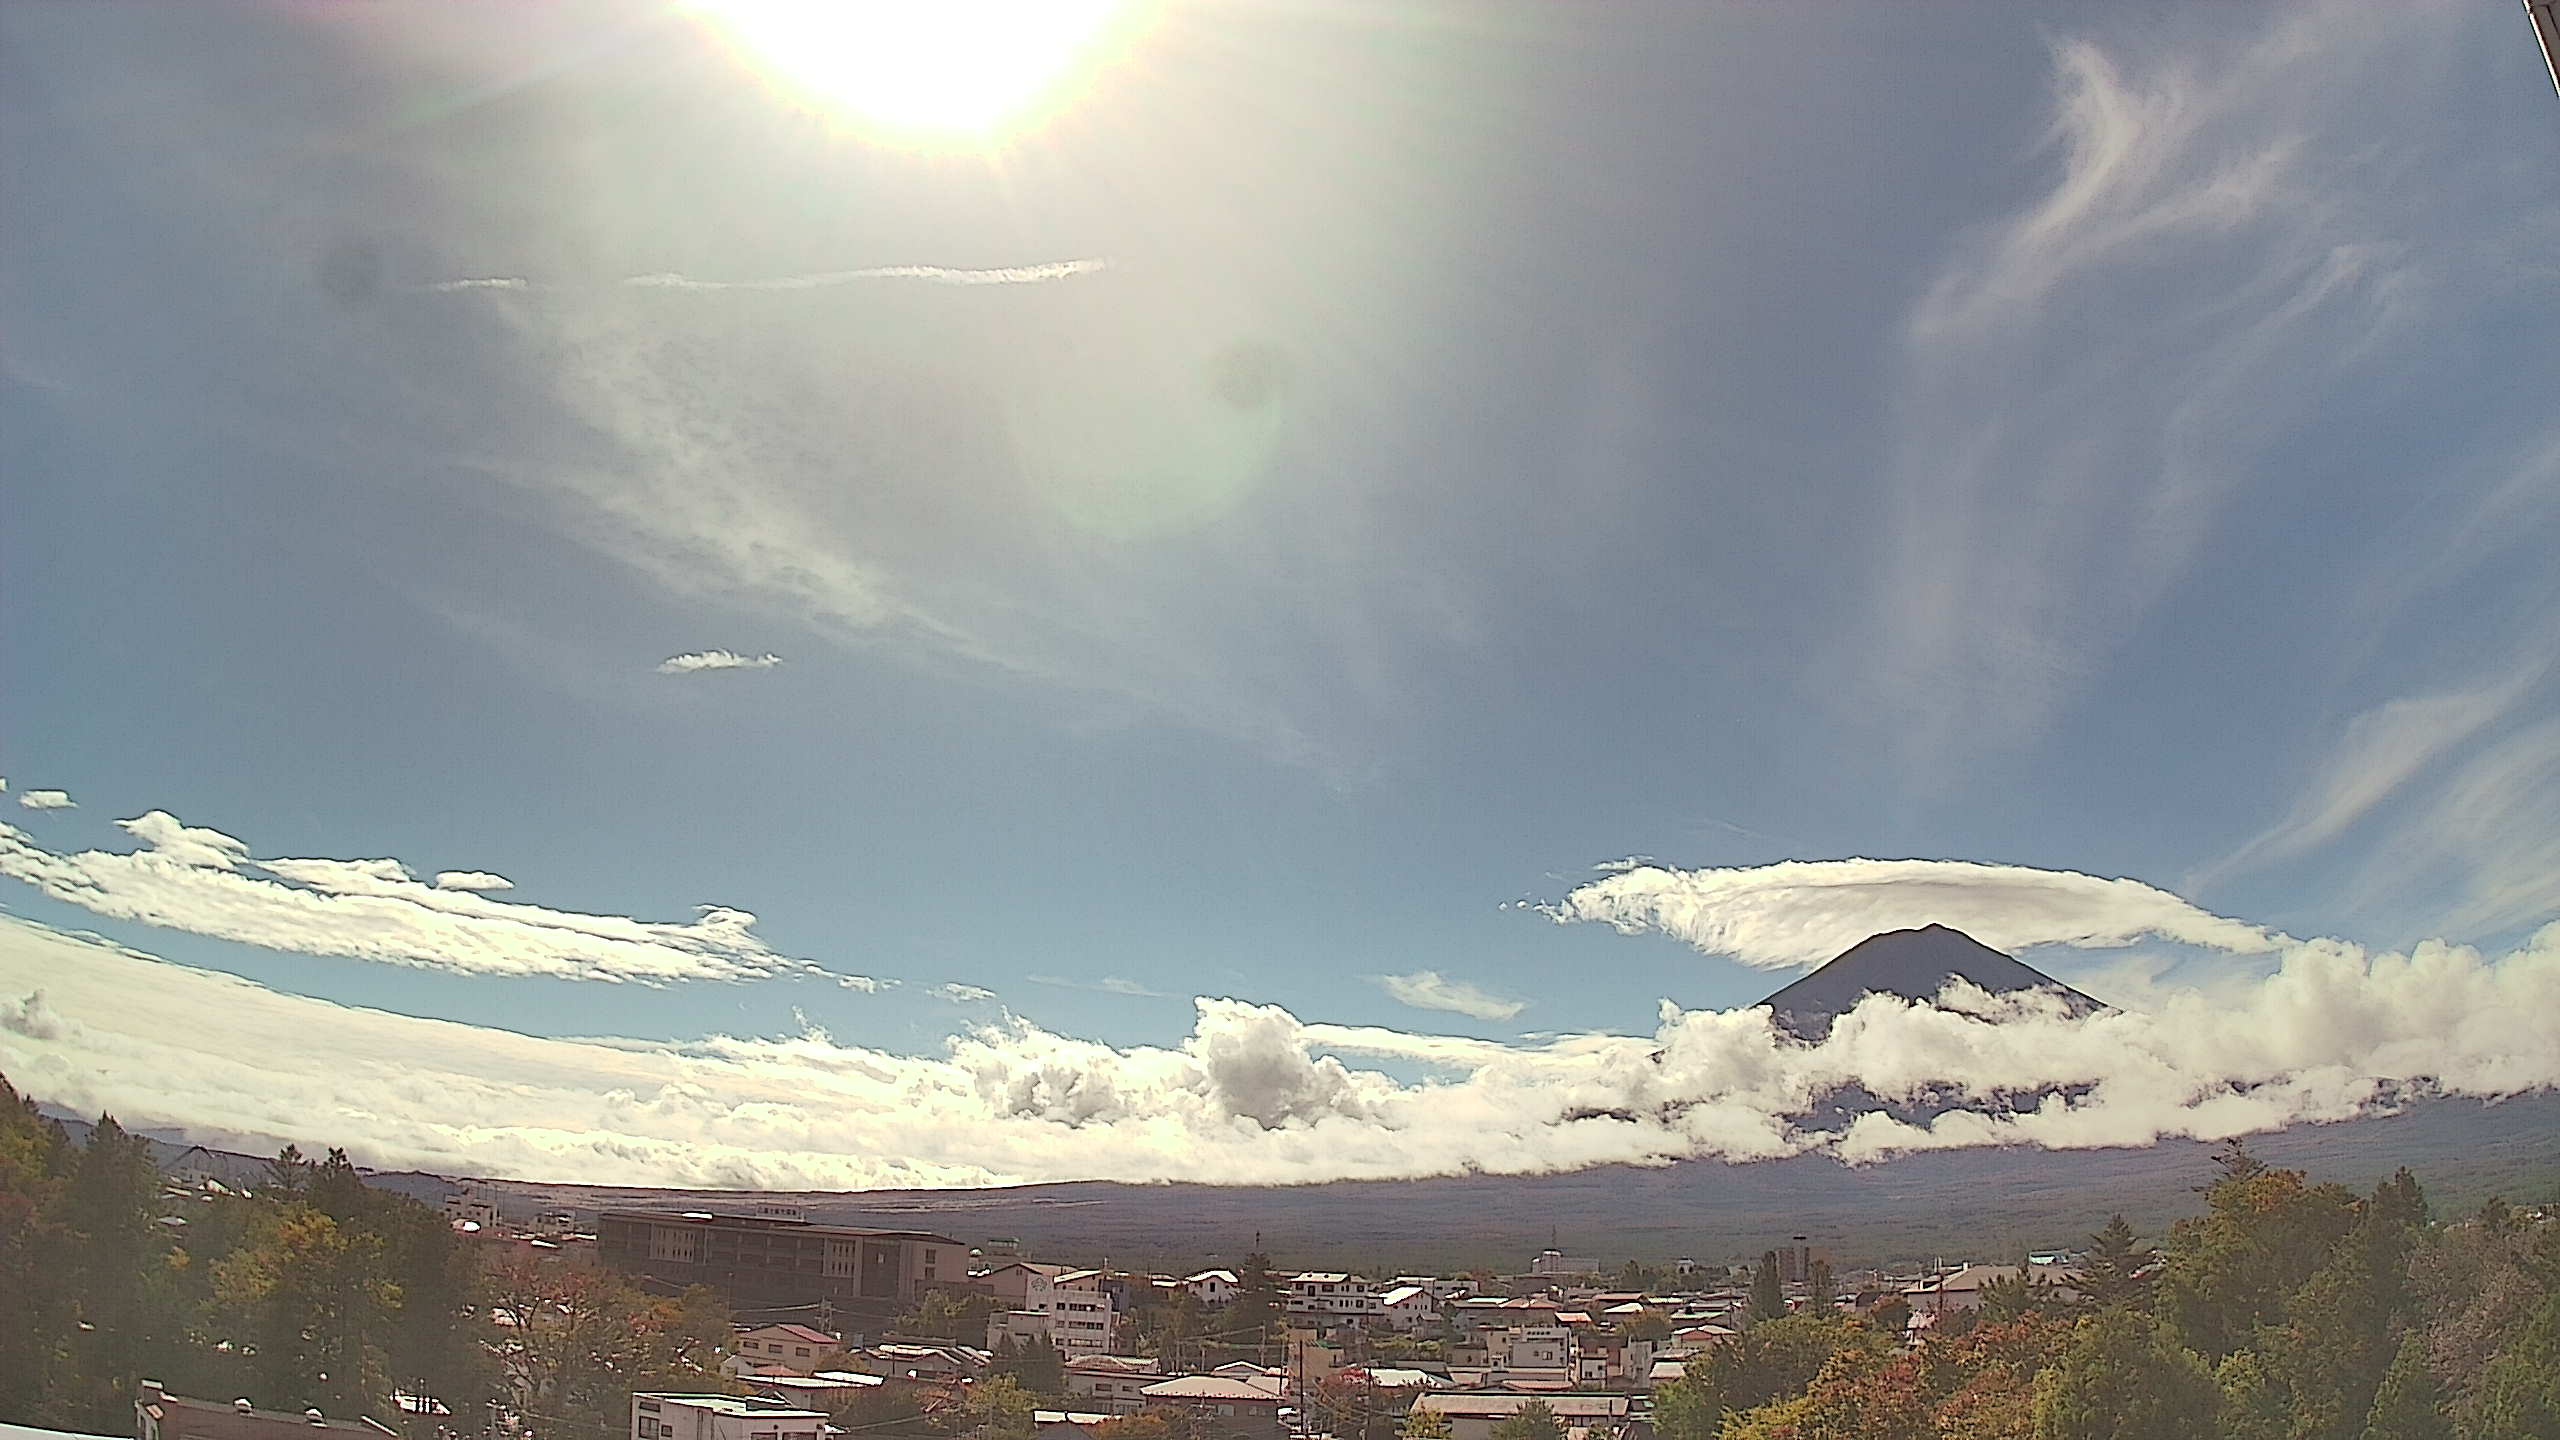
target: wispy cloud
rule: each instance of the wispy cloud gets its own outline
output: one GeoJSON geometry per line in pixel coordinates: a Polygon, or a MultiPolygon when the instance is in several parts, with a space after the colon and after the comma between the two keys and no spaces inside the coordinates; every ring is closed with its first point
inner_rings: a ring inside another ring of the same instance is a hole
{"type": "Polygon", "coordinates": [[[506,877],[489,872],[448,870],[437,872],[433,878],[433,885],[438,889],[487,892],[513,889],[513,882],[506,877]]]}
{"type": "Polygon", "coordinates": [[[1513,1019],[1526,1008],[1526,1002],[1498,997],[1469,982],[1448,978],[1437,970],[1427,969],[1409,973],[1380,975],[1371,978],[1394,999],[1413,1008],[1465,1015],[1479,1020],[1496,1021],[1513,1019]]]}
{"type": "MultiPolygon", "coordinates": [[[[1109,262],[1095,257],[1060,261],[997,267],[962,267],[921,264],[887,265],[779,276],[732,279],[702,278],[675,272],[655,272],[624,277],[612,283],[624,288],[682,292],[800,291],[884,281],[906,281],[962,287],[1042,284],[1107,270],[1109,262]]],[[[429,283],[422,288],[434,293],[482,291],[524,292],[587,288],[573,284],[537,283],[524,276],[456,277],[429,283]]]]}
{"type": "Polygon", "coordinates": [[[690,980],[738,980],[819,966],[771,951],[753,932],[754,915],[724,906],[703,906],[690,924],[559,910],[493,899],[477,890],[421,882],[396,859],[254,859],[246,842],[156,810],[117,823],[138,843],[134,851],[54,853],[15,827],[0,823],[0,874],[98,915],[280,950],[490,976],[542,976],[654,984],[690,980]]]}
{"type": "Polygon", "coordinates": [[[996,998],[996,992],[985,987],[958,982],[947,982],[930,988],[928,993],[957,1004],[972,1004],[986,1002],[996,998]]]}
{"type": "Polygon", "coordinates": [[[2118,948],[2148,937],[2238,954],[2271,953],[2295,942],[2265,928],[2205,911],[2175,894],[2132,879],[1970,861],[1851,859],[1685,870],[1648,866],[1616,871],[1576,888],[1543,912],[1559,922],[1600,921],[1626,933],[1657,932],[1757,968],[1784,969],[1817,966],[1872,934],[1941,922],[2004,952],[2037,945],[2118,948]]]}
{"type": "Polygon", "coordinates": [[[656,668],[660,674],[683,674],[715,670],[752,669],[771,669],[783,663],[782,657],[769,652],[752,656],[721,649],[713,649],[674,655],[661,662],[656,668]]]}
{"type": "Polygon", "coordinates": [[[680,1042],[554,1039],[339,1006],[0,917],[0,990],[16,1023],[0,1026],[0,1068],[44,1098],[249,1146],[324,1136],[374,1164],[575,1181],[801,1189],[958,1185],[1094,1178],[1272,1184],[1465,1173],[1536,1173],[1700,1157],[1746,1160],[1813,1151],[1861,1162],[1908,1150],[1980,1145],[2125,1146],[2177,1135],[2211,1139],[2368,1112],[2422,1092],[2491,1097],[2560,1086],[2547,1017],[2560,1009],[2560,926],[2499,958],[2433,943],[2391,955],[2326,941],[2289,947],[2275,976],[2230,992],[2166,992],[2153,1008],[2074,1018],[2047,1002],[1951,992],[1942,1006],[1871,996],[1815,1045],[1776,1032],[1764,1011],[1683,1011],[1665,1004],[1651,1032],[1516,1045],[1305,1023],[1278,1007],[1202,997],[1190,1033],[1171,1047],[1113,1047],[1010,1020],[953,1035],[942,1055],[912,1056],[840,1044],[812,1026],[782,1039],[714,1037],[680,1042]],[[1806,1124],[1847,1085],[1885,1096],[1952,1095],[1970,1101],[2067,1085],[2076,1095],[2018,1114],[1962,1107],[1923,1127],[1870,1115],[1839,1135],[1806,1124]],[[1425,1059],[1454,1074],[1414,1083],[1339,1058],[1366,1052],[1425,1059]]]}
{"type": "Polygon", "coordinates": [[[76,803],[67,792],[57,789],[36,789],[24,792],[19,799],[21,806],[30,810],[45,811],[77,808],[76,803]]]}
{"type": "Polygon", "coordinates": [[[2506,714],[2539,683],[2549,664],[2539,657],[2498,680],[2465,690],[2396,698],[2352,718],[2286,817],[2198,877],[2198,882],[2297,856],[2332,841],[2423,772],[2506,714]]]}
{"type": "Polygon", "coordinates": [[[2210,53],[2135,53],[2072,40],[2054,49],[2053,176],[2027,204],[1957,243],[1903,325],[1882,564],[1872,578],[1870,624],[1841,671],[1847,689],[1875,701],[1914,782],[1935,789],[1955,755],[2036,736],[2185,573],[2238,490],[2265,475],[2255,451],[2384,351],[2377,342],[2408,322],[2433,249],[2409,229],[2411,210],[2378,201],[2396,187],[2375,177],[2384,152],[2339,143],[2335,106],[2360,92],[2343,78],[2401,62],[2400,48],[2442,33],[2421,11],[2317,4],[2271,12],[2262,33],[2210,53]]]}
{"type": "Polygon", "coordinates": [[[1094,980],[1084,980],[1045,974],[1031,974],[1024,977],[1027,982],[1048,987],[1147,998],[1162,998],[1162,993],[1133,980],[1118,976],[1104,976],[1094,980]]]}

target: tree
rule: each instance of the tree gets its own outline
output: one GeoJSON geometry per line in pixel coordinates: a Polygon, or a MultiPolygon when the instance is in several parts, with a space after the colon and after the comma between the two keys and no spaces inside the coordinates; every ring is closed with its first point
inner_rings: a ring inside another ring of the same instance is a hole
{"type": "Polygon", "coordinates": [[[1898,1338],[1906,1332],[1910,1315],[1910,1304],[1900,1294],[1887,1294],[1868,1311],[1868,1322],[1881,1333],[1898,1338]]]}
{"type": "Polygon", "coordinates": [[[993,1296],[983,1291],[953,1291],[938,1286],[923,1292],[914,1309],[898,1318],[898,1330],[909,1335],[956,1340],[975,1345],[983,1343],[993,1306],[993,1296]]]}
{"type": "Polygon", "coordinates": [[[2546,1440],[2560,1433],[2560,1293],[2546,1296],[2531,1320],[2518,1331],[2481,1372],[2476,1387],[2462,1405],[2463,1431],[2472,1440],[2546,1440]]]}
{"type": "Polygon", "coordinates": [[[379,1238],[297,1201],[266,1214],[257,1239],[217,1267],[217,1298],[255,1345],[255,1371],[260,1389],[276,1407],[316,1407],[330,1414],[345,1415],[383,1411],[391,1389],[383,1342],[400,1295],[387,1276],[386,1254],[379,1238]]]}
{"type": "Polygon", "coordinates": [[[1177,1406],[1153,1406],[1134,1414],[1107,1419],[1094,1427],[1095,1440],[1196,1440],[1198,1428],[1195,1417],[1189,1409],[1177,1406]]]}
{"type": "Polygon", "coordinates": [[[967,1440],[1030,1440],[1035,1430],[1035,1398],[1011,1376],[992,1375],[969,1386],[961,1402],[957,1433],[967,1440]]]}
{"type": "Polygon", "coordinates": [[[1257,1250],[1247,1256],[1238,1274],[1238,1288],[1224,1318],[1223,1330],[1232,1339],[1260,1350],[1268,1346],[1270,1328],[1279,1322],[1281,1312],[1279,1287],[1271,1271],[1267,1255],[1257,1250]]]}
{"type": "Polygon", "coordinates": [[[2088,1236],[2088,1254],[2078,1268],[2072,1283],[2087,1304],[2102,1308],[2115,1307],[2145,1308],[2151,1299],[2152,1281],[2148,1271],[2157,1258],[2156,1250],[2141,1243],[2122,1213],[2112,1215],[2105,1227],[2088,1236]]]}
{"type": "Polygon", "coordinates": [[[995,1373],[1012,1377],[1026,1391],[1037,1397],[1061,1394],[1064,1388],[1064,1359],[1053,1340],[1045,1334],[1036,1334],[1000,1353],[994,1367],[995,1373]]]}
{"type": "Polygon", "coordinates": [[[1451,1423],[1445,1414],[1435,1409],[1418,1405],[1405,1416],[1399,1432],[1403,1440],[1450,1440],[1452,1433],[1451,1423]]]}
{"type": "Polygon", "coordinates": [[[1542,1399],[1531,1399],[1510,1416],[1493,1426],[1490,1433],[1493,1440],[1565,1440],[1565,1428],[1553,1408],[1542,1399]]]}
{"type": "Polygon", "coordinates": [[[2214,1378],[2202,1360],[2150,1317],[2114,1309],[2086,1319],[2059,1364],[2038,1378],[2034,1407],[2037,1440],[2189,1440],[2212,1433],[2218,1399],[2214,1378]]]}
{"type": "Polygon", "coordinates": [[[1816,1259],[1811,1264],[1808,1277],[1808,1302],[1812,1307],[1827,1309],[1833,1305],[1837,1296],[1836,1282],[1828,1259],[1816,1259]]]}
{"type": "Polygon", "coordinates": [[[1776,1251],[1765,1252],[1760,1265],[1754,1272],[1749,1297],[1750,1318],[1755,1322],[1774,1320],[1787,1315],[1786,1301],[1779,1279],[1776,1251]]]}
{"type": "Polygon", "coordinates": [[[618,1440],[629,1433],[629,1394],[640,1389],[678,1390],[719,1388],[719,1348],[731,1334],[728,1307],[700,1286],[673,1300],[646,1295],[619,1275],[519,1252],[496,1264],[489,1275],[488,1302],[503,1319],[502,1369],[520,1408],[546,1417],[545,1440],[618,1440]]]}
{"type": "Polygon", "coordinates": [[[2452,1431],[2437,1381],[2427,1365],[2423,1336],[2413,1331],[2403,1336],[2391,1364],[2383,1376],[2362,1429],[2362,1440],[2450,1440],[2452,1431]]]}

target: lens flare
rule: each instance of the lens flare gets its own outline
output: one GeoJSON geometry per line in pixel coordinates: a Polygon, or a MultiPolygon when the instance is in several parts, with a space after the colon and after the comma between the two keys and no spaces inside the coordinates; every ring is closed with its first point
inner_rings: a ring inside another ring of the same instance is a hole
{"type": "Polygon", "coordinates": [[[1139,0],[694,0],[692,8],[716,25],[759,69],[815,102],[840,110],[869,132],[911,143],[991,139],[1027,127],[1052,112],[1129,29],[1139,0]]]}

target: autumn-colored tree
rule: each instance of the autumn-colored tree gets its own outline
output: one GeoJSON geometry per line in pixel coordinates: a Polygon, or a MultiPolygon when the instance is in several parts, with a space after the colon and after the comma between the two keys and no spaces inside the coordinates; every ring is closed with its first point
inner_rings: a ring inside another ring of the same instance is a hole
{"type": "Polygon", "coordinates": [[[1094,1427],[1094,1440],[1198,1440],[1198,1426],[1193,1411],[1177,1406],[1153,1406],[1132,1415],[1112,1417],[1094,1427]]]}
{"type": "Polygon", "coordinates": [[[1402,1440],[1450,1440],[1452,1433],[1451,1423],[1445,1414],[1435,1409],[1418,1405],[1407,1413],[1399,1430],[1402,1440]]]}

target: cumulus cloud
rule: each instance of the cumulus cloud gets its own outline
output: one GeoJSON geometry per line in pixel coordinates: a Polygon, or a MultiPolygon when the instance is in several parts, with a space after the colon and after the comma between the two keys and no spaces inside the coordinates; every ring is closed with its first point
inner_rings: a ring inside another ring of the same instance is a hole
{"type": "Polygon", "coordinates": [[[660,674],[681,674],[712,670],[749,669],[771,669],[783,663],[782,658],[771,652],[750,656],[722,649],[713,649],[671,656],[655,667],[660,674]]]}
{"type": "Polygon", "coordinates": [[[1649,1035],[1583,1035],[1524,1045],[1307,1024],[1280,1007],[1202,997],[1190,1033],[1174,1046],[1110,1047],[1011,1018],[954,1036],[937,1056],[842,1045],[813,1027],[783,1038],[720,1037],[677,1042],[552,1039],[339,1006],[0,917],[0,994],[45,993],[7,1013],[48,1019],[0,1027],[0,1068],[42,1097],[258,1148],[289,1138],[342,1141],[370,1163],[573,1181],[785,1188],[970,1185],[1092,1178],[1250,1183],[1551,1171],[1701,1157],[1747,1160],[1814,1151],[1863,1162],[1910,1150],[1993,1144],[2080,1148],[2142,1145],[2169,1135],[2212,1139],[2384,1109],[2418,1095],[2499,1096],[2560,1087],[2560,925],[2501,957],[2434,942],[2386,955],[2331,941],[2287,944],[2275,975],[2235,990],[2161,992],[2150,1007],[2073,1018],[2047,996],[1992,997],[1956,985],[1936,1005],[1869,996],[1817,1044],[1780,1033],[1761,1009],[1684,1011],[1665,1002],[1649,1035]],[[1852,1088],[1921,1105],[1827,1130],[1812,1123],[1830,1098],[1852,1088]],[[1411,1082],[1344,1060],[1367,1052],[1432,1062],[1435,1077],[1411,1082]]]}
{"type": "Polygon", "coordinates": [[[1525,1002],[1498,997],[1469,982],[1447,978],[1436,970],[1427,969],[1405,974],[1391,974],[1372,977],[1395,1000],[1414,1008],[1460,1014],[1487,1021],[1510,1020],[1526,1008],[1525,1002]]]}
{"type": "Polygon", "coordinates": [[[2135,880],[2019,866],[1944,860],[1849,859],[1679,871],[1649,864],[1615,871],[1575,889],[1543,912],[1559,922],[1600,921],[1625,933],[1658,932],[1758,968],[1785,969],[1817,966],[1872,934],[1940,922],[2003,951],[2053,944],[2090,948],[2122,947],[2148,937],[2243,955],[2272,952],[2292,942],[2281,934],[2201,909],[2181,897],[2135,880]]]}
{"type": "Polygon", "coordinates": [[[32,810],[57,810],[77,808],[76,802],[65,791],[57,789],[38,789],[26,791],[20,796],[19,803],[25,808],[32,810]]]}
{"type": "Polygon", "coordinates": [[[485,871],[461,871],[450,870],[438,872],[432,882],[438,889],[488,892],[513,889],[513,882],[506,877],[485,871]]]}
{"type": "Polygon", "coordinates": [[[58,855],[24,831],[0,822],[0,874],[99,915],[279,950],[494,976],[541,976],[657,984],[688,980],[740,980],[816,965],[772,952],[752,931],[753,914],[719,905],[701,906],[692,922],[663,922],[559,910],[489,898],[477,886],[459,888],[420,881],[396,859],[254,859],[245,841],[156,810],[117,823],[139,843],[131,852],[90,850],[58,855]]]}
{"type": "Polygon", "coordinates": [[[47,1005],[44,991],[39,988],[31,991],[21,1000],[0,999],[0,1029],[37,1041],[52,1041],[63,1039],[68,1029],[47,1005]]]}

